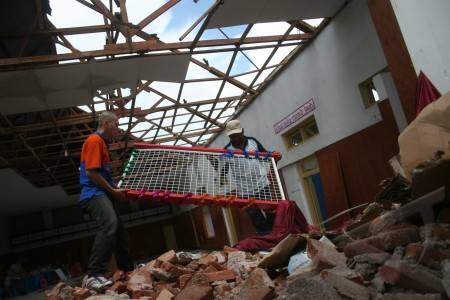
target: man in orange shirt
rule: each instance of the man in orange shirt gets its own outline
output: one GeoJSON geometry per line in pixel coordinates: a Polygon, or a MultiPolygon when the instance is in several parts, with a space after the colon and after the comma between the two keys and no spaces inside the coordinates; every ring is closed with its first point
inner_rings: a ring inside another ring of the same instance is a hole
{"type": "Polygon", "coordinates": [[[88,265],[87,276],[84,281],[84,286],[97,290],[101,290],[112,284],[112,281],[108,280],[104,276],[108,269],[108,265],[113,252],[115,255],[118,268],[124,271],[133,271],[134,265],[129,253],[128,246],[128,236],[122,223],[116,206],[117,202],[125,200],[124,191],[117,188],[112,179],[110,165],[110,159],[107,144],[111,139],[119,134],[118,119],[116,115],[110,112],[103,112],[99,117],[99,126],[96,132],[88,137],[83,145],[81,154],[80,175],[80,182],[81,188],[80,199],[80,203],[99,224],[99,228],[92,247],[88,265]]]}

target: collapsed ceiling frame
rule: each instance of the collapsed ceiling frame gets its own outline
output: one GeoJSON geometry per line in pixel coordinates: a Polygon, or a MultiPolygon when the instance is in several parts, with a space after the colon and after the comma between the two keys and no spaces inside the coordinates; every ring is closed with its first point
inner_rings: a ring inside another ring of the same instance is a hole
{"type": "Polygon", "coordinates": [[[59,63],[83,64],[93,60],[99,61],[131,58],[139,56],[150,56],[190,54],[190,62],[208,72],[211,76],[203,78],[187,79],[179,83],[177,97],[173,97],[153,86],[151,81],[138,80],[134,91],[128,95],[123,95],[123,89],[118,88],[108,93],[97,92],[88,112],[76,107],[13,115],[1,115],[0,122],[0,168],[11,167],[16,169],[37,187],[61,185],[68,194],[79,193],[78,178],[78,163],[82,144],[85,138],[95,130],[96,115],[102,111],[95,108],[98,104],[104,104],[105,109],[114,112],[120,119],[122,134],[111,147],[113,175],[117,178],[120,174],[129,149],[135,141],[196,146],[209,144],[223,129],[226,122],[238,114],[254,100],[273,79],[326,25],[330,18],[326,18],[316,27],[303,20],[288,21],[288,30],[282,35],[247,37],[254,24],[247,24],[240,37],[230,37],[221,29],[222,39],[201,39],[209,21],[222,2],[218,0],[188,31],[203,22],[192,41],[165,43],[155,35],[145,32],[144,28],[181,1],[169,0],[137,24],[131,23],[128,19],[126,0],[109,0],[109,8],[101,0],[74,0],[103,16],[104,25],[84,26],[69,28],[58,28],[43,14],[47,29],[30,32],[0,33],[2,39],[26,39],[38,36],[53,36],[58,44],[68,49],[69,53],[40,56],[5,58],[0,59],[0,71],[7,72],[11,70],[41,68],[59,63]],[[90,51],[79,51],[66,37],[75,34],[86,34],[104,32],[106,37],[105,49],[90,51]],[[182,98],[183,87],[188,83],[220,82],[215,98],[203,100],[182,98]],[[220,53],[231,52],[231,57],[225,72],[211,65],[205,60],[201,61],[195,58],[195,54],[220,53]],[[260,68],[243,52],[257,49],[271,49],[270,54],[260,68]],[[255,69],[237,74],[230,74],[240,52],[255,69]],[[136,97],[150,94],[159,98],[151,107],[144,109],[136,106],[136,97]],[[281,62],[270,64],[272,58],[280,47],[296,46],[281,62]],[[227,83],[240,90],[241,94],[231,97],[222,96],[222,91],[227,83]],[[250,84],[243,83],[239,77],[253,75],[250,84]],[[117,43],[120,36],[125,39],[125,43],[117,43]],[[135,36],[145,41],[132,41],[135,36]],[[292,33],[294,29],[300,33],[292,33]]]}

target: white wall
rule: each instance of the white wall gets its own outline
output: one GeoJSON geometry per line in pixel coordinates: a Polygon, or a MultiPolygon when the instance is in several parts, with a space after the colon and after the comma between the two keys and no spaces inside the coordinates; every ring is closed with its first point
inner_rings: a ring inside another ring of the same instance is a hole
{"type": "Polygon", "coordinates": [[[417,74],[422,70],[430,79],[437,88],[443,94],[450,90],[450,36],[449,32],[450,24],[450,0],[391,0],[392,5],[396,14],[398,22],[417,74]]]}
{"type": "MultiPolygon", "coordinates": [[[[278,165],[282,170],[290,198],[298,201],[300,208],[307,208],[295,167],[286,167],[324,147],[372,125],[382,119],[377,105],[366,109],[363,103],[358,84],[381,71],[387,64],[368,10],[366,1],[352,1],[319,35],[267,88],[239,117],[247,135],[257,137],[267,149],[283,151],[283,158],[278,165]],[[319,129],[320,134],[312,138],[300,146],[288,152],[280,135],[274,133],[273,125],[311,98],[314,99],[317,108],[314,113],[319,129]]],[[[210,146],[215,147],[223,147],[229,140],[223,132],[210,146]]],[[[305,215],[310,215],[304,210],[305,215]]]]}

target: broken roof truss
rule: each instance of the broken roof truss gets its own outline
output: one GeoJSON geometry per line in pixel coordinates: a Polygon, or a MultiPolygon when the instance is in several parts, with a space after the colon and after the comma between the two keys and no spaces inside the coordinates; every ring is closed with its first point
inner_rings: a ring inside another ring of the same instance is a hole
{"type": "MultiPolygon", "coordinates": [[[[0,32],[1,39],[19,39],[25,42],[30,38],[51,35],[62,50],[59,54],[23,57],[0,58],[0,76],[17,72],[49,72],[53,69],[68,69],[78,65],[129,62],[147,58],[188,57],[187,75],[183,79],[163,82],[156,77],[146,77],[140,72],[126,85],[119,84],[102,89],[95,85],[89,85],[89,103],[77,106],[66,106],[53,107],[49,104],[35,112],[25,112],[22,104],[21,113],[14,113],[14,103],[11,111],[1,111],[0,124],[0,167],[14,167],[38,187],[60,184],[68,194],[78,193],[78,172],[79,156],[84,139],[95,130],[96,114],[107,109],[118,115],[123,133],[111,147],[114,175],[119,177],[129,150],[136,141],[182,146],[208,145],[224,128],[224,124],[248,106],[295,56],[311,41],[347,1],[335,0],[332,10],[325,2],[321,4],[325,15],[320,15],[320,7],[315,7],[312,15],[321,19],[314,22],[300,19],[286,20],[282,14],[274,19],[280,21],[269,25],[275,29],[275,34],[266,34],[268,27],[261,23],[245,24],[227,30],[210,24],[223,24],[224,20],[221,8],[233,9],[232,5],[239,5],[239,1],[217,1],[210,6],[187,31],[181,30],[176,34],[187,40],[166,42],[155,32],[147,33],[149,25],[163,15],[176,9],[180,2],[188,1],[191,6],[197,5],[189,0],[169,0],[135,24],[129,20],[126,1],[72,0],[73,4],[80,5],[102,18],[105,24],[63,28],[59,28],[49,20],[45,14],[39,15],[46,28],[29,32],[0,32]],[[105,42],[103,49],[80,51],[75,43],[70,42],[71,35],[87,36],[102,33],[105,42]],[[220,18],[215,21],[215,12],[220,18]]],[[[3,84],[0,96],[3,103],[7,97],[15,96],[20,88],[10,84],[3,84]]],[[[302,5],[308,7],[310,1],[284,1],[286,5],[302,5]]],[[[245,22],[241,13],[236,19],[230,18],[230,22],[245,22]]],[[[245,16],[245,9],[262,9],[245,5],[242,9],[245,16]]],[[[263,18],[251,21],[264,22],[263,18]]],[[[21,84],[27,85],[28,79],[21,84]]]]}

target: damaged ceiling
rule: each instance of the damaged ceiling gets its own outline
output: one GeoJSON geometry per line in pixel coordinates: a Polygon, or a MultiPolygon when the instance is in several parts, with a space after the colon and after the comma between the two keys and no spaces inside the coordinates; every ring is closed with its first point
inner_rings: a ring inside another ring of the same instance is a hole
{"type": "Polygon", "coordinates": [[[118,177],[135,141],[186,146],[207,145],[223,130],[225,123],[247,107],[299,52],[312,41],[346,2],[342,0],[324,1],[276,1],[277,10],[273,8],[275,1],[261,1],[252,5],[238,1],[162,1],[142,19],[133,18],[129,7],[136,3],[129,1],[71,0],[75,13],[95,16],[98,24],[79,24],[75,27],[63,27],[57,23],[59,11],[55,8],[49,16],[53,2],[21,0],[28,10],[23,11],[4,3],[0,4],[3,14],[33,15],[33,27],[6,26],[0,33],[2,49],[10,49],[0,53],[0,135],[0,168],[14,168],[36,187],[61,186],[68,195],[79,193],[78,178],[79,156],[84,139],[95,131],[97,114],[108,109],[118,115],[122,134],[111,147],[114,176],[118,177]],[[188,25],[171,31],[172,37],[165,40],[166,35],[153,29],[153,24],[170,13],[172,22],[185,18],[188,25]],[[86,50],[76,42],[84,39],[93,45],[102,45],[86,50]],[[34,45],[30,50],[23,45],[34,45]],[[199,12],[192,15],[185,11],[199,12]],[[56,44],[57,54],[53,51],[56,44]]]}

